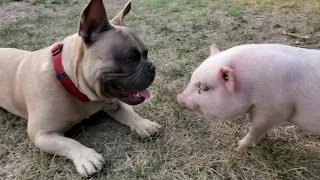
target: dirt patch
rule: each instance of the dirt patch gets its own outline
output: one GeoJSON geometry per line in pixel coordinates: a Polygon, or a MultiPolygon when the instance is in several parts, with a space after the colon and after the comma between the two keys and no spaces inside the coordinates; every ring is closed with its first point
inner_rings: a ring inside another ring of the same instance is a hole
{"type": "Polygon", "coordinates": [[[39,6],[29,2],[14,2],[7,4],[0,7],[0,15],[1,19],[0,24],[0,28],[3,27],[8,24],[19,19],[26,18],[31,18],[36,17],[40,14],[39,13],[43,12],[47,10],[47,8],[39,6]]]}
{"type": "MultiPolygon", "coordinates": [[[[0,28],[1,28],[15,21],[27,18],[28,19],[32,19],[44,14],[51,14],[55,13],[61,16],[65,15],[72,11],[79,11],[79,16],[88,1],[82,0],[78,0],[76,1],[71,1],[67,6],[63,5],[59,5],[49,6],[45,4],[39,4],[29,1],[12,2],[4,5],[0,6],[0,15],[1,19],[0,24],[0,28]]],[[[112,18],[115,14],[117,12],[126,4],[127,0],[104,0],[106,7],[110,12],[113,15],[108,18],[112,18]],[[109,5],[112,4],[112,7],[109,5]]]]}

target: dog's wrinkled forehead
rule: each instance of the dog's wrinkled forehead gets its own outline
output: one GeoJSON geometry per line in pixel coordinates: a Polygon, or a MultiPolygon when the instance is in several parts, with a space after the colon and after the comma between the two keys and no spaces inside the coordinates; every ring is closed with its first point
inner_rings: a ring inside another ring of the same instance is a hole
{"type": "Polygon", "coordinates": [[[109,36],[108,40],[111,46],[110,47],[112,52],[111,53],[115,56],[119,56],[128,55],[128,56],[136,54],[145,54],[147,50],[147,48],[143,42],[142,43],[141,39],[136,35],[137,34],[128,28],[124,27],[115,27],[115,29],[108,32],[109,33],[108,38],[109,36]]]}

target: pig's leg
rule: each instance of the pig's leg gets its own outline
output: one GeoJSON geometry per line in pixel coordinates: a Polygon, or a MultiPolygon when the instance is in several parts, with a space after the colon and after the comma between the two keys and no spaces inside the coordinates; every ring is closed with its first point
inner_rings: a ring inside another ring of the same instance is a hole
{"type": "Polygon", "coordinates": [[[263,113],[253,113],[249,115],[249,120],[251,121],[251,125],[250,126],[249,131],[245,137],[241,140],[239,141],[237,150],[245,150],[249,148],[250,147],[254,147],[258,142],[261,139],[266,135],[266,133],[274,127],[277,126],[282,119],[282,117],[279,117],[278,114],[273,116],[269,114],[263,113]]]}

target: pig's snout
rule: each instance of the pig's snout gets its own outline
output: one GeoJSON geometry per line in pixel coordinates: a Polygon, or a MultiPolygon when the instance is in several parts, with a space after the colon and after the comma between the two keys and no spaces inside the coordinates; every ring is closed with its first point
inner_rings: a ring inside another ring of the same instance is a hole
{"type": "Polygon", "coordinates": [[[177,95],[177,100],[178,102],[182,107],[183,108],[187,110],[192,111],[194,110],[194,105],[192,102],[190,105],[191,100],[190,102],[190,97],[189,97],[183,93],[177,95]]]}
{"type": "Polygon", "coordinates": [[[182,94],[178,94],[177,96],[177,100],[180,105],[184,108],[185,108],[185,103],[186,99],[182,94]]]}

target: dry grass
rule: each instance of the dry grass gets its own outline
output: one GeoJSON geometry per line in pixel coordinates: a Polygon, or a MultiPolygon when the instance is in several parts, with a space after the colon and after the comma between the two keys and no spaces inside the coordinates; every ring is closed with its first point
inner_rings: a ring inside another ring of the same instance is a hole
{"type": "MultiPolygon", "coordinates": [[[[312,48],[320,48],[320,15],[314,9],[319,1],[311,0],[306,1],[236,0],[134,0],[133,8],[126,20],[126,24],[134,29],[150,48],[150,58],[157,66],[157,78],[151,88],[154,97],[150,102],[139,105],[135,108],[141,115],[165,126],[163,132],[157,137],[146,140],[141,140],[127,128],[111,120],[100,112],[71,130],[68,134],[82,143],[103,153],[108,165],[97,175],[91,179],[202,179],[320,179],[319,137],[303,132],[293,127],[278,127],[255,148],[245,153],[235,153],[236,144],[245,134],[249,125],[245,118],[223,121],[206,118],[182,110],[176,103],[175,96],[186,84],[191,72],[209,55],[208,46],[212,43],[216,43],[222,49],[245,43],[269,43],[274,42],[312,48]],[[310,36],[310,39],[298,39],[282,35],[282,30],[310,36]],[[290,5],[283,6],[286,2],[290,5]]],[[[51,156],[41,152],[30,143],[26,133],[26,121],[1,111],[0,120],[0,164],[4,167],[0,169],[0,179],[80,179],[70,161],[63,158],[51,156]]],[[[37,5],[43,5],[46,9],[39,13],[38,17],[24,18],[0,27],[0,47],[16,47],[31,50],[38,49],[49,45],[76,31],[80,11],[85,3],[79,0],[79,4],[66,3],[62,5],[54,3],[56,1],[37,1],[37,5]]],[[[111,17],[124,1],[109,1],[107,6],[111,17]]]]}

